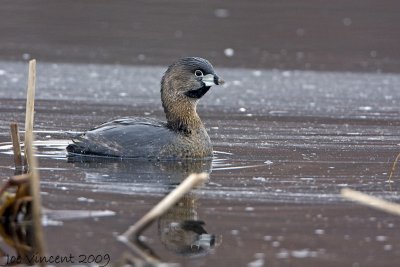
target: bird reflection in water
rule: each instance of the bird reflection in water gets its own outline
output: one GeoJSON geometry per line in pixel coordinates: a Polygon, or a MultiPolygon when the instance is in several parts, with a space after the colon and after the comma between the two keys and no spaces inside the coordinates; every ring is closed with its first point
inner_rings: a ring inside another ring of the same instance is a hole
{"type": "Polygon", "coordinates": [[[183,181],[188,176],[192,173],[200,173],[204,172],[210,174],[212,171],[212,159],[202,160],[159,161],[134,160],[130,159],[119,159],[102,157],[70,156],[67,160],[86,174],[86,178],[91,180],[91,182],[100,182],[104,183],[109,182],[115,186],[119,183],[123,184],[123,190],[127,187],[132,187],[132,191],[139,183],[142,189],[147,186],[152,187],[159,185],[163,187],[168,192],[183,181]]]}
{"type": "Polygon", "coordinates": [[[177,254],[188,256],[206,254],[216,245],[216,238],[214,234],[208,234],[205,228],[205,222],[199,219],[197,213],[198,199],[195,193],[188,193],[176,204],[162,216],[158,220],[158,233],[162,243],[169,250],[177,254]]]}
{"type": "MultiPolygon", "coordinates": [[[[81,169],[85,172],[87,177],[91,177],[98,182],[106,183],[109,182],[114,185],[119,182],[123,183],[125,188],[132,188],[139,186],[150,186],[156,184],[164,189],[162,191],[167,195],[187,178],[191,173],[200,173],[204,172],[208,174],[212,172],[212,160],[157,161],[112,160],[101,158],[94,159],[91,157],[75,157],[68,160],[81,169]],[[102,173],[107,174],[107,176],[102,175],[102,173]]],[[[219,243],[214,234],[209,234],[206,229],[205,222],[200,219],[197,212],[199,202],[198,195],[194,192],[189,192],[161,216],[156,219],[158,231],[159,239],[166,249],[176,254],[183,256],[207,255],[219,243]]],[[[125,264],[134,264],[134,266],[149,266],[156,266],[163,261],[157,256],[157,252],[152,250],[145,242],[141,241],[139,237],[141,233],[150,227],[154,221],[147,224],[145,228],[139,230],[127,240],[122,241],[125,243],[129,242],[128,247],[131,249],[125,253],[117,265],[122,266],[125,264]]]]}

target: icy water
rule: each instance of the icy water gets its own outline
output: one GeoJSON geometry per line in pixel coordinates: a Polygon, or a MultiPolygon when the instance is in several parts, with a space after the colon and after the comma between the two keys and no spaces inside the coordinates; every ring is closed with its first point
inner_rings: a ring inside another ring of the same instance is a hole
{"type": "MultiPolygon", "coordinates": [[[[210,172],[210,182],[194,191],[144,232],[141,240],[164,261],[180,263],[187,266],[397,266],[400,255],[400,218],[343,200],[339,190],[348,187],[400,203],[400,169],[396,172],[391,182],[387,179],[393,162],[400,149],[400,75],[301,71],[273,71],[217,68],[217,73],[228,82],[222,87],[215,87],[199,102],[198,111],[208,130],[214,146],[215,156],[212,161],[185,162],[85,161],[68,160],[64,149],[71,135],[111,119],[124,116],[144,116],[164,119],[159,98],[159,81],[165,68],[110,65],[86,65],[38,63],[35,126],[42,182],[43,205],[48,210],[45,231],[48,255],[99,255],[110,255],[110,266],[130,250],[117,240],[117,236],[140,218],[190,172],[210,172]],[[75,210],[71,216],[56,210],[75,210]],[[190,221],[190,226],[179,232],[177,225],[187,225],[190,221]],[[97,211],[88,217],[84,210],[97,211]]],[[[0,61],[0,177],[5,178],[13,175],[13,160],[10,151],[8,127],[11,120],[19,121],[21,130],[24,120],[26,76],[26,64],[0,61]]]]}

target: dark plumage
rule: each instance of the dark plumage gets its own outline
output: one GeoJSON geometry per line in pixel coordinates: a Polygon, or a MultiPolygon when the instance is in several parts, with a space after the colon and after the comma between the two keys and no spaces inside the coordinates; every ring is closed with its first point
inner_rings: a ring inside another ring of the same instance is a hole
{"type": "Polygon", "coordinates": [[[118,119],[101,125],[73,139],[73,143],[66,148],[70,154],[79,154],[114,157],[155,159],[160,160],[191,158],[203,158],[212,157],[212,146],[208,135],[196,111],[197,102],[212,86],[224,83],[215,73],[212,65],[205,59],[194,57],[182,58],[168,67],[161,81],[161,99],[167,121],[163,122],[152,119],[132,117],[118,119]]]}

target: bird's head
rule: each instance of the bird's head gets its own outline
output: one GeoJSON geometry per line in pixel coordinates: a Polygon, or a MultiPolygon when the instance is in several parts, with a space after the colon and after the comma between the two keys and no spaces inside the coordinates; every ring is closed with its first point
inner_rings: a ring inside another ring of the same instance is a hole
{"type": "Polygon", "coordinates": [[[213,67],[210,62],[202,58],[196,57],[186,57],[188,58],[183,58],[170,65],[164,75],[161,82],[161,96],[163,105],[178,104],[173,102],[188,102],[195,103],[214,85],[220,85],[224,83],[224,81],[216,75],[213,67]]]}

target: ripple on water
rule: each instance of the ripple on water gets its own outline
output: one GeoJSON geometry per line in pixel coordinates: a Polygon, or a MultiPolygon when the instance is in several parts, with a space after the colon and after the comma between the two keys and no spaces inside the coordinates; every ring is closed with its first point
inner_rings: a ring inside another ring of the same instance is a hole
{"type": "MultiPolygon", "coordinates": [[[[36,148],[36,155],[39,157],[61,160],[67,160],[66,146],[72,142],[68,139],[51,139],[47,140],[38,140],[33,143],[36,148]]],[[[246,163],[242,163],[240,166],[238,163],[230,162],[228,156],[234,155],[232,153],[221,151],[214,151],[214,157],[212,163],[213,171],[224,170],[229,170],[251,168],[263,165],[246,165],[246,163]]],[[[0,153],[9,155],[13,155],[13,150],[11,142],[4,142],[0,144],[0,153]]],[[[47,131],[34,131],[39,133],[55,133],[59,134],[61,132],[47,131]]],[[[21,142],[22,154],[23,156],[23,152],[24,144],[21,142]]]]}
{"type": "MultiPolygon", "coordinates": [[[[89,163],[67,163],[67,159],[65,147],[70,143],[70,139],[50,139],[35,141],[34,145],[37,149],[37,155],[46,163],[40,170],[45,171],[63,170],[62,174],[57,174],[59,178],[43,178],[41,183],[44,187],[73,190],[86,190],[94,192],[104,192],[133,195],[159,196],[164,195],[180,181],[174,179],[177,170],[171,167],[175,163],[154,162],[150,163],[125,160],[113,161],[109,163],[96,161],[89,163]]],[[[196,194],[209,199],[233,199],[241,201],[251,200],[272,203],[336,203],[344,201],[340,195],[338,189],[346,185],[339,183],[326,185],[324,181],[320,182],[320,177],[298,177],[295,182],[289,178],[281,179],[271,177],[264,171],[280,164],[262,160],[246,161],[236,159],[234,154],[222,151],[215,151],[210,170],[212,179],[204,186],[195,190],[196,194]],[[258,167],[265,168],[262,176],[242,177],[239,171],[258,167]],[[229,177],[218,174],[224,171],[230,171],[233,175],[229,177]],[[307,186],[310,182],[314,183],[312,187],[307,186]]],[[[11,142],[0,143],[0,154],[13,155],[11,142]]],[[[400,200],[400,195],[394,193],[390,194],[385,193],[373,195],[392,200],[400,200]]]]}
{"type": "MultiPolygon", "coordinates": [[[[70,142],[69,140],[56,139],[52,140],[47,140],[35,141],[34,144],[37,150],[36,152],[36,156],[41,157],[52,159],[57,159],[66,160],[66,156],[67,154],[65,148],[70,142]]],[[[0,144],[0,153],[9,155],[13,155],[13,148],[11,142],[4,142],[0,144]]],[[[24,145],[22,142],[21,145],[22,155],[24,155],[24,145]]]]}

